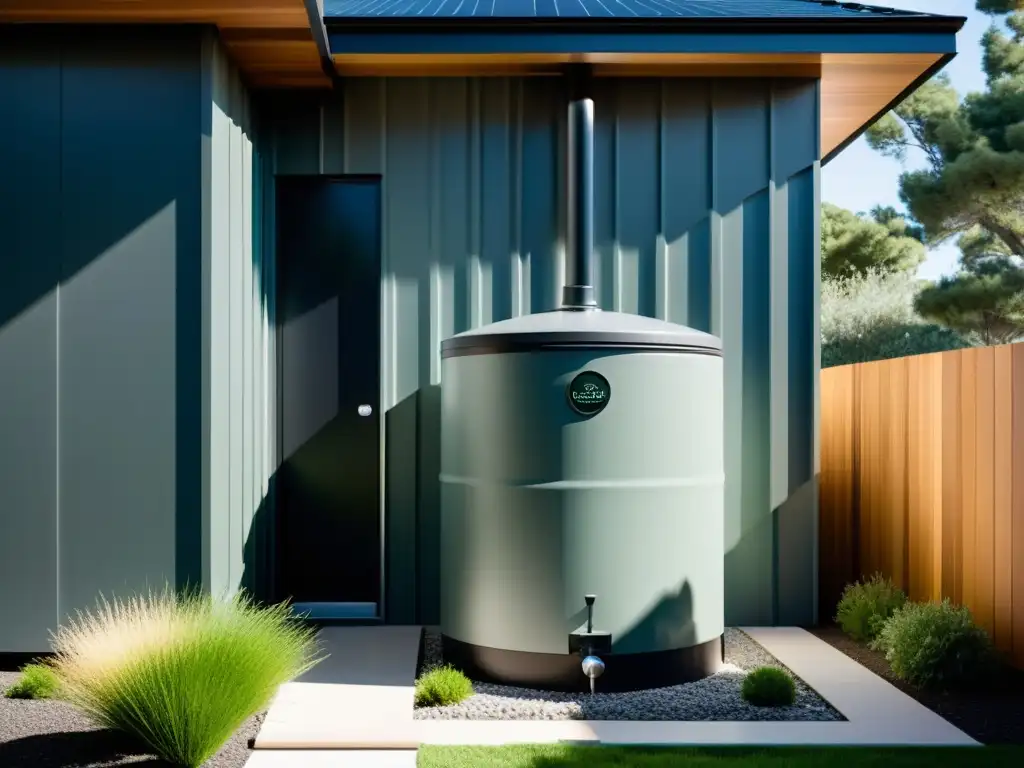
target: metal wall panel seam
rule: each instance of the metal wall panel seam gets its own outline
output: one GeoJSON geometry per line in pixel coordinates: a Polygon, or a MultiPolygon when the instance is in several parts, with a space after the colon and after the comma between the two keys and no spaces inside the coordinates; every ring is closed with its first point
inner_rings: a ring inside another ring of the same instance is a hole
{"type": "Polygon", "coordinates": [[[621,91],[621,81],[615,81],[610,89],[612,97],[613,111],[612,135],[611,139],[612,157],[611,169],[612,173],[611,185],[613,194],[612,217],[612,290],[611,290],[613,305],[612,309],[619,312],[623,311],[623,263],[623,257],[620,239],[621,215],[621,186],[620,182],[621,142],[621,131],[620,126],[621,108],[618,97],[621,91]]]}
{"type": "Polygon", "coordinates": [[[769,145],[769,203],[771,284],[769,294],[771,318],[770,355],[771,366],[770,383],[771,487],[771,504],[774,509],[785,503],[791,491],[789,487],[788,392],[788,317],[789,303],[788,280],[788,211],[787,180],[778,178],[779,170],[778,159],[780,136],[779,117],[776,100],[776,80],[771,80],[769,87],[769,145]]]}
{"type": "Polygon", "coordinates": [[[666,227],[666,159],[665,155],[666,137],[666,80],[663,78],[658,80],[657,137],[657,151],[658,203],[657,230],[655,234],[655,267],[654,271],[655,289],[655,317],[669,321],[669,282],[672,278],[670,271],[668,257],[668,247],[665,233],[666,227]]]}
{"type": "Polygon", "coordinates": [[[318,173],[322,175],[325,171],[325,130],[324,111],[325,111],[323,99],[321,99],[319,104],[318,115],[319,123],[318,140],[318,173]]]}
{"type": "Polygon", "coordinates": [[[439,117],[435,107],[434,88],[437,81],[431,80],[427,82],[428,96],[427,100],[429,141],[429,169],[431,194],[428,203],[430,209],[429,222],[429,278],[428,293],[430,300],[428,309],[430,325],[429,334],[429,385],[440,385],[441,381],[440,345],[444,335],[443,300],[443,280],[441,266],[441,143],[441,130],[438,125],[439,117]]]}
{"type": "Polygon", "coordinates": [[[776,100],[776,82],[773,78],[767,82],[768,134],[766,138],[768,147],[768,201],[769,241],[768,246],[769,268],[769,369],[768,373],[769,439],[769,513],[773,518],[772,537],[772,625],[778,624],[780,614],[781,590],[780,560],[781,550],[780,531],[782,523],[780,514],[787,495],[784,489],[779,488],[779,466],[785,459],[779,445],[787,443],[779,428],[788,429],[788,419],[782,420],[778,400],[782,395],[782,412],[789,411],[786,388],[777,386],[780,375],[785,382],[785,295],[779,293],[785,285],[785,275],[780,275],[780,270],[786,267],[777,239],[779,234],[778,187],[778,134],[776,100]],[[780,318],[780,304],[783,312],[780,318]]]}
{"type": "Polygon", "coordinates": [[[514,94],[510,94],[510,100],[514,99],[515,114],[514,127],[514,144],[513,175],[511,181],[512,248],[513,270],[511,285],[513,293],[511,305],[512,317],[522,316],[525,311],[524,294],[525,290],[522,245],[522,228],[523,224],[522,205],[523,183],[523,124],[524,78],[519,77],[514,82],[514,94]]]}
{"type": "MultiPolygon", "coordinates": [[[[381,337],[380,352],[388,364],[379,373],[379,415],[378,419],[379,505],[380,574],[378,616],[383,619],[387,614],[387,586],[388,582],[386,550],[388,513],[387,502],[387,443],[386,414],[388,409],[397,403],[397,354],[395,340],[397,301],[397,290],[389,259],[389,229],[391,220],[388,199],[387,131],[388,127],[387,104],[387,78],[379,78],[379,106],[380,156],[378,166],[381,172],[380,193],[380,232],[381,308],[384,315],[380,330],[381,337]]],[[[345,99],[343,108],[347,116],[349,100],[345,99]]]]}
{"type": "Polygon", "coordinates": [[[469,100],[469,146],[470,150],[469,221],[470,252],[468,261],[470,298],[470,326],[474,328],[481,326],[483,311],[481,263],[481,228],[482,208],[481,203],[482,185],[481,181],[482,149],[481,123],[482,115],[481,78],[472,78],[466,95],[469,100]]]}
{"type": "Polygon", "coordinates": [[[718,153],[717,131],[716,82],[710,80],[707,93],[708,135],[707,143],[709,156],[707,185],[710,204],[709,219],[709,302],[709,332],[721,339],[723,330],[722,321],[722,237],[722,215],[718,208],[718,186],[716,179],[718,164],[717,151],[718,153]]]}
{"type": "MultiPolygon", "coordinates": [[[[61,516],[62,506],[61,483],[62,476],[61,453],[61,361],[62,357],[61,318],[61,309],[62,301],[61,290],[65,266],[62,247],[57,247],[58,267],[55,291],[55,345],[56,349],[55,416],[56,449],[55,466],[55,539],[56,558],[55,563],[55,626],[59,626],[63,616],[61,605],[61,516]]],[[[63,151],[64,139],[64,86],[65,54],[63,40],[57,44],[58,74],[58,196],[58,225],[63,232],[64,220],[64,155],[63,151]]]]}

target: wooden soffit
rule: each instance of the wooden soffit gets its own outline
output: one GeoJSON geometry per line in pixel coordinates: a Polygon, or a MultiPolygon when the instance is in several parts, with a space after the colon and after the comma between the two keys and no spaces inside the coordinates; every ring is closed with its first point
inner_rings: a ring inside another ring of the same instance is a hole
{"type": "Polygon", "coordinates": [[[322,67],[326,49],[318,46],[305,0],[0,0],[0,22],[88,24],[209,24],[218,27],[225,46],[251,87],[328,87],[332,83],[322,67]]]}
{"type": "Polygon", "coordinates": [[[897,100],[936,71],[951,56],[940,53],[894,53],[860,54],[836,53],[736,53],[622,54],[335,54],[333,58],[336,71],[342,76],[559,76],[567,63],[590,63],[598,77],[756,77],[819,78],[821,85],[820,151],[823,158],[828,158],[861,132],[897,100]]]}

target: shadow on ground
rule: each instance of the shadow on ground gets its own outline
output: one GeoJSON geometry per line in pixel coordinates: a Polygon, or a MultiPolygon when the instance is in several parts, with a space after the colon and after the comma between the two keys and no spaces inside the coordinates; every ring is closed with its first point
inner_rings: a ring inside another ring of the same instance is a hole
{"type": "Polygon", "coordinates": [[[168,768],[169,764],[145,753],[144,749],[122,734],[108,730],[84,731],[32,735],[0,743],[0,765],[4,768],[105,768],[129,764],[134,768],[168,768]]]}

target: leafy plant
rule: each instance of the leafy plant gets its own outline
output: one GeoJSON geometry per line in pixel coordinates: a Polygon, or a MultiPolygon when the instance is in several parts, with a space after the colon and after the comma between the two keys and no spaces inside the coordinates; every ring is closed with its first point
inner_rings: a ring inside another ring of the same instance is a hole
{"type": "Polygon", "coordinates": [[[791,676],[784,670],[769,666],[762,666],[751,671],[745,678],[742,685],[741,695],[744,700],[752,705],[767,707],[790,706],[795,702],[796,694],[795,684],[791,676]]]}
{"type": "Polygon", "coordinates": [[[967,339],[944,327],[923,321],[915,309],[915,298],[926,285],[908,272],[885,272],[872,268],[865,273],[847,278],[823,278],[821,289],[821,368],[962,348],[971,345],[967,339]]]}
{"type": "Polygon", "coordinates": [[[225,602],[194,591],[180,596],[167,588],[161,593],[111,603],[102,598],[94,612],[81,614],[54,635],[55,667],[64,683],[62,695],[102,726],[123,730],[141,740],[160,757],[176,765],[196,768],[212,756],[247,718],[265,708],[279,685],[301,674],[320,660],[315,654],[314,631],[297,622],[284,604],[262,609],[242,595],[225,602]]]}
{"type": "Polygon", "coordinates": [[[968,608],[952,604],[948,599],[938,603],[909,603],[898,610],[887,620],[871,647],[883,651],[895,675],[917,686],[944,689],[962,687],[984,680],[994,668],[995,659],[990,641],[984,630],[976,625],[968,608]]]}
{"type": "Polygon", "coordinates": [[[458,704],[473,694],[472,683],[465,674],[449,665],[445,665],[425,672],[415,683],[415,705],[421,707],[448,706],[458,704]]]}
{"type": "Polygon", "coordinates": [[[53,667],[46,663],[36,662],[25,665],[21,670],[21,675],[18,681],[6,689],[4,694],[7,698],[18,699],[47,699],[55,697],[60,691],[61,684],[59,676],[53,667]]]}
{"type": "Polygon", "coordinates": [[[887,619],[907,602],[906,594],[889,579],[884,577],[879,573],[875,573],[869,580],[847,585],[838,604],[836,622],[852,638],[859,641],[871,640],[878,635],[887,619]]]}
{"type": "Polygon", "coordinates": [[[869,214],[858,214],[825,201],[821,207],[821,270],[823,277],[850,277],[872,270],[890,271],[905,270],[913,271],[925,258],[926,252],[920,229],[909,222],[892,207],[877,207],[869,214]]]}
{"type": "Polygon", "coordinates": [[[983,33],[980,42],[985,89],[960,97],[947,74],[938,74],[880,119],[867,131],[867,143],[879,152],[902,161],[915,160],[899,178],[900,198],[913,220],[922,227],[926,245],[933,246],[957,237],[961,253],[960,270],[923,292],[917,306],[922,315],[984,344],[1008,343],[1024,338],[1024,217],[1020,216],[1024,199],[1024,127],[1021,94],[1024,87],[1024,4],[1017,0],[976,0],[977,9],[1000,18],[983,33]]]}

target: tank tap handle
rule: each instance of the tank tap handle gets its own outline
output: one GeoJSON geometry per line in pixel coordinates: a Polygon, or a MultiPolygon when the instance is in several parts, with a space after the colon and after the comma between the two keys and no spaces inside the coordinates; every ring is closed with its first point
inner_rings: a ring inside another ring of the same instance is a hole
{"type": "Polygon", "coordinates": [[[587,632],[590,633],[593,631],[593,607],[597,596],[594,594],[588,594],[584,597],[587,608],[587,632]]]}

